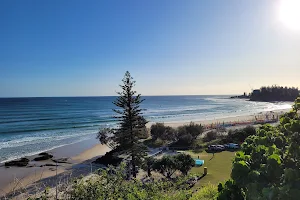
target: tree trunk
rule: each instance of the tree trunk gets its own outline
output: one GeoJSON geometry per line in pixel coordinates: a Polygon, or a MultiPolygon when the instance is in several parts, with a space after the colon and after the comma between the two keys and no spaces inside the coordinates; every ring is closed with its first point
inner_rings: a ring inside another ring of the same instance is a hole
{"type": "Polygon", "coordinates": [[[170,173],[168,171],[167,173],[167,178],[170,179],[171,177],[170,173]]]}
{"type": "Polygon", "coordinates": [[[151,170],[149,166],[147,170],[148,174],[148,177],[151,177],[152,173],[151,175],[151,170]]]}
{"type": "Polygon", "coordinates": [[[134,178],[136,178],[136,169],[135,158],[136,157],[132,156],[132,170],[133,172],[132,173],[134,178]]]}

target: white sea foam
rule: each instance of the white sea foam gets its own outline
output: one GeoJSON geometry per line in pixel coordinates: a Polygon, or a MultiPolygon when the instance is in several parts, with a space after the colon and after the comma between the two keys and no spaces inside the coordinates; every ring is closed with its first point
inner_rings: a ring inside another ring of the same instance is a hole
{"type": "Polygon", "coordinates": [[[18,147],[26,145],[31,145],[38,144],[44,142],[48,142],[59,141],[64,139],[80,137],[88,135],[95,134],[96,132],[92,131],[94,132],[79,132],[75,134],[69,134],[55,135],[52,133],[47,134],[43,133],[46,136],[38,136],[40,135],[34,136],[30,136],[32,135],[25,137],[27,136],[20,138],[21,137],[14,139],[14,138],[8,141],[2,142],[0,144],[0,149],[9,148],[18,147]]]}
{"type": "Polygon", "coordinates": [[[36,155],[40,153],[50,151],[54,149],[69,145],[75,144],[89,139],[90,138],[83,138],[81,139],[80,139],[70,143],[66,143],[64,144],[53,146],[50,148],[43,149],[38,151],[34,151],[27,153],[28,152],[24,153],[21,153],[15,156],[8,156],[10,157],[4,160],[0,160],[0,163],[3,163],[11,161],[17,159],[19,159],[26,156],[31,156],[36,155]]]}

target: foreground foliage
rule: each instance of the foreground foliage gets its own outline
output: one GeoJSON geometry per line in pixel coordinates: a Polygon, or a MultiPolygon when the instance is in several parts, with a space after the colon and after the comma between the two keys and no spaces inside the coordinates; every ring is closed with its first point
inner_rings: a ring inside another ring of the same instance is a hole
{"type": "Polygon", "coordinates": [[[216,186],[211,184],[207,184],[206,186],[201,188],[196,192],[194,193],[190,199],[191,200],[212,200],[216,199],[218,191],[217,192],[217,188],[216,186]]]}
{"type": "Polygon", "coordinates": [[[247,126],[247,127],[240,129],[233,130],[229,130],[228,134],[222,140],[223,143],[235,143],[240,144],[244,142],[246,138],[252,135],[256,135],[257,133],[255,127],[251,126],[247,126]]]}
{"type": "Polygon", "coordinates": [[[69,194],[69,199],[83,200],[108,199],[106,200],[124,199],[128,199],[132,200],[136,199],[145,200],[151,199],[155,200],[164,199],[169,200],[173,199],[184,200],[191,198],[191,191],[187,189],[186,178],[181,178],[174,180],[149,181],[147,184],[135,179],[133,180],[126,180],[126,174],[125,176],[124,166],[118,169],[111,168],[101,171],[99,175],[87,181],[83,179],[77,180],[69,194]]]}
{"type": "Polygon", "coordinates": [[[231,175],[232,180],[227,181],[225,184],[219,184],[219,195],[218,199],[258,199],[273,199],[271,200],[287,199],[294,200],[299,199],[300,193],[300,133],[300,120],[297,112],[300,107],[300,99],[298,98],[295,102],[294,108],[291,112],[286,114],[281,118],[281,124],[277,127],[273,127],[269,125],[265,125],[259,128],[257,134],[248,137],[243,144],[241,151],[237,153],[233,163],[233,167],[231,175]]]}

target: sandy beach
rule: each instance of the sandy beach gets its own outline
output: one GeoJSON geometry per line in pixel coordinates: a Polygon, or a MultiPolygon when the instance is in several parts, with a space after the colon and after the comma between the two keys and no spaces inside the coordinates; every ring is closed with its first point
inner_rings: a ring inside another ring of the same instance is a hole
{"type": "MultiPolygon", "coordinates": [[[[68,178],[70,179],[81,175],[85,175],[89,173],[96,168],[92,163],[95,159],[109,151],[111,149],[105,145],[101,145],[96,139],[91,139],[89,140],[69,145],[55,149],[49,152],[56,158],[69,158],[67,163],[57,163],[57,170],[54,162],[50,160],[44,161],[34,161],[29,163],[29,167],[13,167],[7,168],[3,166],[0,167],[0,172],[1,176],[0,183],[0,196],[3,196],[15,191],[17,191],[16,194],[21,193],[31,193],[39,188],[42,188],[46,185],[52,185],[61,180],[68,178]],[[46,164],[50,164],[54,166],[47,166],[39,167],[46,164]]],[[[16,195],[15,199],[24,199],[24,196],[16,195]]],[[[33,156],[27,158],[33,158],[33,156]]]]}
{"type": "MultiPolygon", "coordinates": [[[[291,109],[280,109],[282,110],[271,111],[267,111],[249,115],[244,115],[232,117],[228,117],[215,119],[203,120],[195,120],[192,122],[204,125],[209,125],[218,123],[222,124],[224,121],[224,123],[235,122],[250,121],[254,121],[255,119],[255,117],[263,118],[267,115],[270,117],[272,117],[272,115],[279,116],[284,113],[289,111],[291,109]]],[[[176,127],[189,124],[191,122],[166,122],[165,125],[170,126],[176,128],[176,127]]],[[[150,126],[155,123],[149,122],[147,125],[148,128],[150,128],[150,126]]]]}
{"type": "MultiPolygon", "coordinates": [[[[55,163],[50,160],[48,161],[30,162],[29,167],[14,167],[6,168],[3,166],[0,167],[1,180],[0,178],[0,197],[10,192],[15,191],[27,193],[32,193],[39,185],[53,185],[59,180],[73,177],[77,177],[81,175],[86,175],[97,167],[92,165],[92,163],[96,158],[111,150],[105,145],[101,145],[97,139],[93,138],[86,141],[64,146],[48,151],[56,158],[69,158],[67,163],[59,163],[56,170],[55,163]],[[39,167],[45,164],[53,164],[49,166],[39,167]]],[[[274,115],[278,115],[290,110],[286,109],[284,110],[279,110],[272,112],[263,112],[251,115],[231,117],[209,120],[196,120],[195,123],[199,123],[206,125],[214,123],[218,123],[240,121],[246,121],[253,120],[256,116],[274,115]]],[[[188,122],[174,122],[170,123],[165,123],[165,125],[176,127],[190,123],[188,122]]],[[[150,127],[152,123],[151,122],[146,125],[150,127]]],[[[35,156],[27,157],[31,159],[35,156]]],[[[22,199],[19,196],[17,199],[22,199]]]]}

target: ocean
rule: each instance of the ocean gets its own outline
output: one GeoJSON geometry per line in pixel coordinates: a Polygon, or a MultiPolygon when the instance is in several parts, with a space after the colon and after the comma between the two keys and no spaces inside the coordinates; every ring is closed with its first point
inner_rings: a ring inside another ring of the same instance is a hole
{"type": "MultiPolygon", "coordinates": [[[[31,155],[58,147],[94,138],[98,130],[102,127],[112,127],[117,124],[112,108],[114,108],[113,102],[117,97],[46,97],[44,98],[0,98],[0,163],[9,160],[31,155]]],[[[184,122],[206,120],[247,115],[265,111],[272,111],[280,109],[286,109],[291,107],[291,103],[281,102],[277,103],[259,102],[252,102],[240,99],[229,99],[229,96],[145,96],[145,100],[142,104],[142,108],[145,108],[144,115],[149,122],[184,122]]]]}

